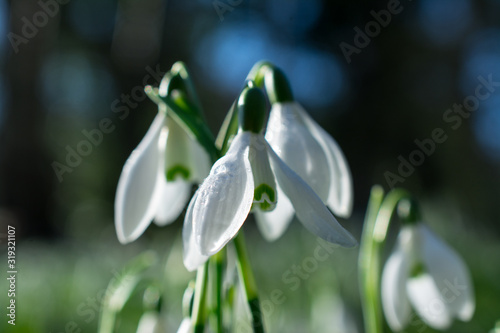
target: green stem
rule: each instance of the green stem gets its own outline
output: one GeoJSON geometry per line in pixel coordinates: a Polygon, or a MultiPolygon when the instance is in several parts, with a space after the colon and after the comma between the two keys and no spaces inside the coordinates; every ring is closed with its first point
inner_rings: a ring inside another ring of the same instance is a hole
{"type": "Polygon", "coordinates": [[[179,61],[172,66],[171,70],[172,74],[178,74],[183,80],[185,84],[187,92],[190,98],[195,104],[196,108],[199,112],[199,115],[203,117],[204,115],[201,102],[196,92],[193,81],[192,81],[188,70],[186,66],[183,62],[179,61]]]}
{"type": "Polygon", "coordinates": [[[233,239],[236,250],[238,263],[238,270],[245,291],[245,295],[251,312],[252,320],[252,325],[254,333],[264,333],[265,331],[262,319],[262,313],[258,296],[258,291],[252,269],[250,265],[244,238],[242,231],[233,239]]]}
{"type": "Polygon", "coordinates": [[[383,323],[380,298],[380,255],[384,245],[392,216],[395,211],[400,200],[411,197],[407,191],[400,189],[395,189],[390,192],[384,197],[384,190],[379,186],[374,186],[371,192],[362,235],[359,259],[359,277],[365,328],[366,333],[383,333],[383,323]]]}
{"type": "Polygon", "coordinates": [[[205,325],[206,319],[206,301],[207,291],[208,269],[208,260],[203,266],[198,269],[196,278],[195,295],[194,303],[193,305],[192,320],[194,327],[194,333],[203,333],[205,325]]]}
{"type": "Polygon", "coordinates": [[[252,68],[247,76],[246,80],[251,80],[255,82],[256,86],[262,88],[264,85],[264,81],[265,73],[270,70],[274,67],[272,63],[268,61],[258,61],[252,68]]]}
{"type": "Polygon", "coordinates": [[[379,265],[376,245],[373,239],[373,231],[375,227],[375,221],[384,197],[384,192],[381,186],[374,186],[371,191],[364,223],[364,226],[360,243],[360,253],[358,261],[359,269],[359,278],[365,329],[365,333],[382,333],[382,327],[381,314],[378,299],[378,267],[379,265]]]}
{"type": "Polygon", "coordinates": [[[212,265],[214,269],[213,289],[215,305],[214,309],[216,318],[216,333],[224,333],[223,320],[223,303],[222,299],[223,289],[223,275],[226,259],[226,249],[224,248],[210,258],[212,265]]]}

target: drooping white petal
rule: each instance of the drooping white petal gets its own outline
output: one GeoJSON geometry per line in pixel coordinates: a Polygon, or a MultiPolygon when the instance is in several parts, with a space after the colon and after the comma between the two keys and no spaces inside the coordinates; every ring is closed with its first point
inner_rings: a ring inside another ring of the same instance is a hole
{"type": "Polygon", "coordinates": [[[353,189],[351,172],[345,157],[337,142],[320,126],[315,122],[299,104],[296,104],[296,112],[300,114],[305,124],[313,136],[321,146],[327,158],[330,174],[330,189],[327,202],[328,205],[336,215],[346,218],[351,215],[353,202],[353,189]]]}
{"type": "Polygon", "coordinates": [[[190,271],[194,271],[208,260],[208,256],[205,256],[200,253],[199,248],[196,244],[195,241],[193,229],[193,208],[197,199],[198,191],[197,191],[191,200],[188,206],[183,227],[182,235],[183,239],[183,261],[186,268],[190,271]]]}
{"type": "Polygon", "coordinates": [[[161,182],[157,209],[154,221],[154,223],[160,226],[164,226],[169,224],[176,220],[183,210],[189,199],[192,185],[183,179],[179,178],[168,183],[162,174],[157,181],[161,182]]]}
{"type": "Polygon", "coordinates": [[[159,112],[146,134],[138,146],[131,154],[124,166],[118,182],[117,190],[115,200],[115,225],[118,238],[120,242],[124,244],[132,241],[138,238],[144,231],[150,223],[156,212],[159,188],[157,179],[160,162],[163,159],[161,145],[159,142],[161,132],[165,119],[165,113],[159,112]]]}
{"type": "Polygon", "coordinates": [[[468,321],[472,318],[475,308],[475,303],[474,292],[469,271],[465,263],[455,251],[440,239],[428,228],[421,223],[418,228],[421,234],[422,244],[421,249],[424,262],[438,289],[441,293],[446,305],[452,316],[455,316],[464,321],[468,321]]]}
{"type": "Polygon", "coordinates": [[[277,156],[270,146],[268,146],[268,151],[272,168],[275,174],[278,184],[289,199],[295,209],[297,217],[308,230],[317,236],[327,241],[347,247],[353,247],[357,245],[357,242],[349,232],[342,227],[314,191],[291,169],[277,156]]]}
{"type": "Polygon", "coordinates": [[[273,241],[281,237],[293,219],[295,212],[291,202],[290,201],[283,192],[279,186],[277,188],[277,203],[275,209],[269,212],[264,212],[258,209],[254,210],[254,214],[256,219],[257,225],[264,238],[268,241],[273,241]]]}
{"type": "Polygon", "coordinates": [[[193,211],[193,221],[195,238],[202,254],[211,255],[217,252],[236,235],[247,217],[252,205],[254,194],[254,186],[250,163],[248,159],[248,149],[250,141],[250,132],[241,132],[234,139],[226,155],[218,160],[212,168],[210,173],[198,190],[198,196],[193,211]]]}
{"type": "Polygon", "coordinates": [[[426,324],[435,329],[444,330],[448,328],[451,324],[451,317],[445,302],[442,298],[438,288],[430,275],[425,273],[409,278],[407,284],[407,291],[410,302],[419,316],[426,324]]]}
{"type": "Polygon", "coordinates": [[[290,102],[285,103],[276,103],[272,106],[266,130],[266,139],[279,157],[313,189],[323,202],[327,202],[331,180],[328,165],[328,161],[322,148],[305,125],[300,115],[295,110],[296,103],[290,102]]]}
{"type": "Polygon", "coordinates": [[[389,325],[393,331],[401,331],[407,326],[410,320],[411,309],[406,292],[406,284],[407,282],[409,269],[408,264],[408,259],[402,249],[397,248],[389,257],[384,267],[381,280],[381,296],[382,304],[385,316],[389,325]]]}
{"type": "Polygon", "coordinates": [[[192,328],[191,321],[191,319],[189,318],[184,318],[177,332],[178,333],[190,333],[192,328]]]}
{"type": "Polygon", "coordinates": [[[249,133],[251,141],[249,147],[248,158],[251,165],[254,184],[254,209],[265,211],[272,211],[276,205],[277,193],[275,177],[271,169],[267,152],[267,147],[263,135],[259,134],[249,133]]]}

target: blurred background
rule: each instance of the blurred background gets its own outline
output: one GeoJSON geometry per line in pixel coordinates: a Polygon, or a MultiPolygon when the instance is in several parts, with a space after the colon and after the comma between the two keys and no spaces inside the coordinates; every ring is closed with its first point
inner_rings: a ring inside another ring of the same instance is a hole
{"type": "MultiPolygon", "coordinates": [[[[165,284],[171,289],[166,300],[172,333],[181,321],[181,296],[192,276],[181,265],[180,221],[162,229],[152,225],[138,241],[122,247],[117,240],[112,217],[115,188],[124,162],[146,132],[158,109],[143,93],[144,84],[157,86],[163,74],[179,59],[189,67],[212,131],[216,132],[253,63],[266,58],[286,71],[298,101],[339,142],[350,164],[355,185],[355,204],[353,218],[340,222],[359,239],[371,185],[406,187],[421,200],[425,221],[465,259],[471,269],[477,295],[477,312],[470,323],[455,322],[449,332],[488,332],[500,317],[499,258],[500,244],[500,2],[496,0],[343,1],[311,0],[195,0],[191,1],[131,0],[0,0],[0,175],[1,309],[7,307],[6,260],[7,225],[16,227],[16,255],[18,271],[16,328],[9,326],[2,310],[0,332],[93,332],[97,329],[100,295],[125,262],[147,249],[155,249],[166,266],[165,284]],[[432,139],[435,131],[441,132],[439,143],[432,139]]],[[[279,241],[266,244],[251,222],[244,227],[263,300],[269,300],[272,290],[282,290],[287,301],[274,306],[266,320],[272,332],[339,332],[336,325],[346,313],[354,327],[349,332],[363,332],[356,273],[357,250],[337,250],[296,285],[285,282],[285,274],[311,257],[318,242],[296,222],[279,241]]],[[[120,318],[119,332],[135,332],[140,314],[140,296],[136,294],[127,307],[128,314],[120,318]]],[[[391,247],[399,225],[394,224],[387,252],[391,247]]],[[[416,325],[407,332],[434,332],[416,325]]]]}

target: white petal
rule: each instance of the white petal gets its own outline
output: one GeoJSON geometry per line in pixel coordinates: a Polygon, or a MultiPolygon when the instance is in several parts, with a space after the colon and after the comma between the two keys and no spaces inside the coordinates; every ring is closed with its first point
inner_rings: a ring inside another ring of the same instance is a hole
{"type": "Polygon", "coordinates": [[[277,203],[275,209],[269,212],[264,212],[258,209],[254,210],[257,225],[264,238],[268,241],[273,241],[281,237],[293,219],[295,212],[291,202],[290,201],[278,185],[277,190],[277,203]]]}
{"type": "Polygon", "coordinates": [[[141,317],[138,324],[137,333],[155,333],[157,328],[159,319],[158,318],[158,314],[154,312],[145,312],[141,317]]]}
{"type": "Polygon", "coordinates": [[[252,205],[254,194],[254,186],[250,163],[248,159],[248,149],[250,141],[250,133],[242,132],[235,137],[226,155],[218,160],[213,166],[209,175],[199,188],[198,195],[193,212],[193,218],[195,238],[202,254],[211,255],[217,252],[234,237],[241,227],[247,217],[252,205]]]}
{"type": "Polygon", "coordinates": [[[422,245],[421,249],[423,258],[425,265],[441,293],[452,316],[455,316],[464,321],[468,321],[472,318],[475,308],[474,292],[469,271],[465,263],[455,251],[440,239],[429,229],[425,225],[420,224],[419,229],[421,233],[422,245]]]}
{"type": "Polygon", "coordinates": [[[184,318],[177,332],[178,333],[190,333],[192,328],[191,321],[191,319],[189,318],[184,318]]]}
{"type": "Polygon", "coordinates": [[[301,115],[295,111],[296,103],[275,103],[271,110],[266,130],[266,139],[279,157],[309,185],[325,203],[328,200],[330,184],[330,173],[328,167],[328,161],[322,148],[310,132],[303,122],[301,115]]]}
{"type": "Polygon", "coordinates": [[[251,133],[249,138],[251,139],[248,156],[252,168],[252,172],[254,183],[254,204],[253,208],[257,210],[271,211],[276,207],[277,191],[275,177],[271,169],[267,152],[267,146],[263,135],[251,133]]]}
{"type": "Polygon", "coordinates": [[[211,165],[210,157],[204,148],[195,140],[189,137],[189,168],[193,171],[192,176],[190,180],[197,183],[201,183],[208,175],[210,171],[211,165]]]}
{"type": "Polygon", "coordinates": [[[166,146],[165,165],[167,177],[169,181],[173,180],[179,177],[189,181],[199,183],[208,175],[211,165],[209,156],[205,149],[180,126],[174,119],[167,117],[168,135],[166,146]]]}
{"type": "Polygon", "coordinates": [[[436,285],[430,275],[425,273],[409,279],[407,283],[407,287],[408,297],[415,310],[419,316],[426,324],[435,329],[444,330],[448,328],[451,324],[451,318],[446,305],[436,285]]]}
{"type": "Polygon", "coordinates": [[[268,150],[271,164],[279,186],[290,200],[296,212],[297,217],[306,228],[315,235],[328,241],[334,243],[347,247],[353,247],[357,245],[357,242],[351,234],[342,227],[314,191],[293,171],[276,155],[269,145],[268,150]]]}
{"type": "Polygon", "coordinates": [[[301,116],[311,133],[321,146],[327,158],[330,174],[330,189],[327,204],[337,216],[346,218],[351,215],[353,203],[353,189],[351,172],[345,157],[337,142],[322,128],[313,120],[301,106],[297,104],[296,110],[301,116]]]}
{"type": "Polygon", "coordinates": [[[183,226],[183,230],[182,234],[183,238],[183,261],[186,268],[190,271],[194,271],[208,260],[208,256],[205,256],[200,253],[199,248],[196,244],[193,231],[193,209],[198,195],[198,191],[197,191],[189,204],[186,214],[185,220],[183,226]]]}
{"type": "Polygon", "coordinates": [[[404,252],[398,248],[389,257],[384,267],[381,280],[381,297],[384,313],[388,323],[393,331],[402,331],[408,324],[410,319],[411,309],[406,293],[406,284],[408,276],[408,258],[406,258],[404,252]]]}
{"type": "Polygon", "coordinates": [[[161,146],[159,142],[161,132],[165,119],[164,113],[160,112],[156,117],[145,136],[140,143],[127,160],[124,166],[118,182],[117,191],[115,199],[115,225],[119,241],[124,244],[132,241],[138,238],[144,231],[150,223],[154,216],[157,205],[159,186],[157,180],[159,166],[163,158],[162,153],[161,146]]]}
{"type": "Polygon", "coordinates": [[[171,223],[176,220],[183,210],[189,199],[192,185],[183,179],[179,178],[171,182],[167,182],[164,176],[159,178],[161,183],[158,204],[156,213],[154,223],[160,226],[164,226],[171,223]]]}
{"type": "Polygon", "coordinates": [[[187,180],[191,179],[194,171],[190,167],[189,159],[190,155],[189,153],[191,144],[190,139],[185,130],[173,119],[167,116],[166,123],[167,121],[168,135],[166,140],[165,161],[165,172],[167,177],[167,181],[171,181],[180,178],[187,180]]]}

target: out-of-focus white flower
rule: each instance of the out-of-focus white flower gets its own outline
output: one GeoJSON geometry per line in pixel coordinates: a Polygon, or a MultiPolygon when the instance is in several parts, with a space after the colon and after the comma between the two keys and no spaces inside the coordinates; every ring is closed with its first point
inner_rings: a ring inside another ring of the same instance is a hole
{"type": "Polygon", "coordinates": [[[163,111],[159,111],[144,138],[126,161],[119,179],[115,200],[115,226],[119,241],[124,244],[134,241],[144,232],[153,219],[156,224],[162,226],[171,223],[180,215],[190,196],[192,184],[201,182],[211,169],[208,155],[198,142],[191,138],[180,125],[163,111]]]}
{"type": "MultiPolygon", "coordinates": [[[[241,130],[233,140],[227,153],[214,164],[209,174],[196,193],[189,205],[183,229],[184,253],[184,263],[188,269],[193,270],[206,260],[207,256],[215,254],[229,242],[238,232],[253,206],[256,212],[271,210],[276,204],[280,207],[280,202],[285,201],[307,229],[314,234],[328,241],[347,247],[354,247],[357,243],[353,236],[340,225],[312,188],[280,159],[266,141],[261,133],[241,130]]],[[[264,233],[274,234],[274,221],[270,219],[263,225],[264,233]]]]}
{"type": "Polygon", "coordinates": [[[192,322],[190,318],[184,318],[180,325],[178,330],[177,333],[188,333],[192,332],[192,322]]]}
{"type": "Polygon", "coordinates": [[[159,333],[164,332],[164,328],[162,327],[161,320],[159,316],[158,312],[145,312],[141,317],[138,324],[137,333],[159,333]]]}
{"type": "Polygon", "coordinates": [[[404,225],[399,235],[396,247],[384,267],[382,278],[381,294],[384,312],[389,325],[394,331],[401,331],[410,323],[411,306],[424,322],[432,328],[443,330],[450,326],[453,318],[457,318],[464,321],[470,320],[475,310],[475,303],[473,287],[468,269],[458,254],[441,240],[422,223],[404,225]]]}
{"type": "MultiPolygon", "coordinates": [[[[353,193],[351,173],[345,157],[335,140],[310,117],[300,104],[294,101],[274,103],[271,110],[265,137],[278,156],[310,186],[327,206],[332,210],[335,215],[346,218],[351,215],[353,200],[353,193]]],[[[273,240],[281,236],[293,217],[293,207],[285,200],[281,200],[274,211],[267,213],[257,213],[256,217],[259,226],[268,240],[273,240]],[[273,232],[268,232],[265,227],[272,221],[273,225],[273,232]]],[[[278,187],[278,196],[282,191],[278,187]]]]}

